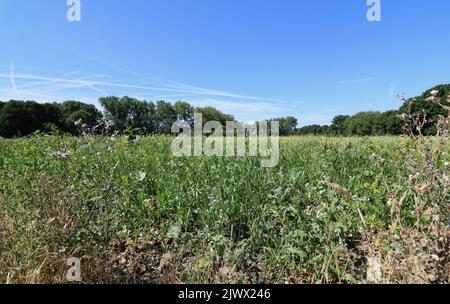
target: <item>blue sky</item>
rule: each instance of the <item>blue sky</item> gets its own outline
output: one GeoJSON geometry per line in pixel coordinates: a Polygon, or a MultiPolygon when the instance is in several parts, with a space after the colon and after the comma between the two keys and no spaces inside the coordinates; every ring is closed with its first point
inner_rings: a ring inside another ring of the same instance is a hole
{"type": "Polygon", "coordinates": [[[352,114],[360,111],[396,109],[400,104],[395,95],[404,93],[408,96],[414,96],[437,84],[450,82],[450,0],[382,0],[382,22],[368,22],[366,0],[134,0],[82,0],[81,22],[70,23],[66,20],[67,0],[0,0],[0,100],[21,99],[47,101],[79,100],[96,104],[99,97],[105,95],[126,95],[149,100],[185,100],[199,106],[212,105],[244,121],[291,115],[298,117],[301,125],[329,123],[336,114],[352,114]]]}

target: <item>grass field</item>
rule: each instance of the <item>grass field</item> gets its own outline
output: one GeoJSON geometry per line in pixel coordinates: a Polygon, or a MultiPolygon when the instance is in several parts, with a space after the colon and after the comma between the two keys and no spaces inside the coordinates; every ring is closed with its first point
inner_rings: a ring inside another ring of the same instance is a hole
{"type": "Polygon", "coordinates": [[[275,168],[262,168],[257,158],[174,158],[170,152],[171,137],[148,137],[131,140],[127,138],[89,137],[80,138],[38,135],[29,138],[0,141],[0,283],[66,283],[67,259],[74,256],[82,260],[82,282],[215,283],[361,283],[371,281],[390,283],[449,283],[448,256],[449,235],[448,228],[449,171],[448,138],[414,139],[403,137],[349,138],[301,137],[281,138],[280,164],[275,168]]]}

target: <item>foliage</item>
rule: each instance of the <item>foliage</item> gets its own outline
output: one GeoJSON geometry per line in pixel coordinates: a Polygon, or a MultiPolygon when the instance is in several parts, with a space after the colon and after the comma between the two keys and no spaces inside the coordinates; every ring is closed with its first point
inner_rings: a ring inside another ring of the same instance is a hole
{"type": "Polygon", "coordinates": [[[174,104],[174,109],[177,116],[177,120],[186,122],[190,125],[193,126],[194,122],[194,116],[195,108],[188,103],[186,102],[179,101],[174,104]]]}
{"type": "Polygon", "coordinates": [[[339,115],[334,118],[329,131],[326,126],[317,126],[319,125],[306,126],[300,129],[299,134],[304,135],[315,135],[354,136],[400,135],[405,133],[405,127],[401,118],[402,115],[408,115],[421,116],[420,118],[424,123],[423,129],[424,135],[432,136],[437,134],[437,127],[439,118],[446,115],[446,111],[442,106],[450,106],[449,100],[450,92],[450,84],[440,85],[428,90],[418,97],[407,99],[403,97],[404,103],[399,110],[394,110],[381,113],[379,112],[361,112],[351,116],[339,115]]]}
{"type": "Polygon", "coordinates": [[[63,283],[68,269],[66,262],[69,257],[81,257],[83,282],[218,283],[348,283],[365,282],[369,259],[377,258],[383,266],[383,282],[404,282],[406,278],[414,282],[449,283],[445,270],[445,251],[435,250],[435,231],[446,236],[449,209],[435,204],[449,201],[448,168],[448,138],[427,138],[422,142],[431,155],[425,159],[416,147],[417,138],[410,137],[334,138],[304,136],[281,139],[280,164],[274,169],[262,168],[257,158],[175,158],[170,151],[171,138],[163,136],[135,137],[108,137],[87,135],[80,137],[39,135],[12,140],[0,139],[0,283],[63,283]]]}
{"type": "Polygon", "coordinates": [[[280,128],[279,132],[280,136],[286,136],[295,135],[297,131],[298,121],[295,117],[289,116],[287,117],[277,118],[269,120],[270,121],[278,121],[279,123],[280,128]]]}
{"type": "Polygon", "coordinates": [[[195,110],[197,113],[201,113],[203,116],[203,122],[204,124],[208,122],[209,121],[216,121],[220,123],[225,127],[227,122],[234,122],[235,118],[231,115],[225,114],[218,110],[213,107],[203,107],[201,108],[196,108],[195,110]]]}
{"type": "Polygon", "coordinates": [[[405,104],[401,107],[400,112],[402,114],[420,116],[424,123],[423,130],[423,135],[436,135],[437,131],[437,124],[439,116],[446,116],[446,109],[442,106],[450,106],[450,84],[445,85],[439,85],[425,92],[420,96],[406,100],[405,104]]]}
{"type": "Polygon", "coordinates": [[[177,120],[177,113],[173,105],[167,102],[163,101],[158,101],[157,103],[155,115],[156,127],[156,133],[161,134],[170,134],[172,126],[177,120]]]}
{"type": "MultiPolygon", "coordinates": [[[[100,103],[104,109],[103,115],[93,106],[74,101],[68,101],[61,104],[38,104],[34,102],[11,101],[7,103],[0,103],[0,136],[9,138],[29,135],[37,131],[46,132],[60,131],[78,135],[78,127],[73,124],[78,121],[89,127],[95,126],[101,120],[107,120],[109,128],[121,134],[130,129],[140,129],[138,133],[146,135],[155,134],[170,134],[173,123],[177,121],[184,121],[192,126],[194,122],[194,112],[203,113],[203,122],[217,121],[224,125],[229,121],[234,121],[234,116],[223,113],[214,107],[195,108],[187,102],[179,101],[173,104],[159,100],[157,104],[132,98],[126,96],[121,98],[112,96],[100,98],[100,103]]],[[[350,136],[364,136],[397,135],[405,134],[407,128],[402,121],[402,116],[407,115],[415,117],[423,123],[423,135],[436,135],[438,127],[446,113],[445,106],[449,106],[450,84],[435,86],[417,98],[404,99],[404,104],[398,111],[376,112],[361,112],[351,116],[341,115],[335,116],[330,126],[310,125],[298,129],[298,120],[291,116],[272,119],[268,121],[278,121],[280,125],[280,136],[305,135],[350,136]]]]}
{"type": "Polygon", "coordinates": [[[299,129],[298,128],[297,134],[300,135],[331,135],[331,127],[329,126],[313,125],[309,125],[311,126],[306,126],[299,129]]]}
{"type": "Polygon", "coordinates": [[[102,97],[99,101],[104,110],[103,114],[93,105],[83,103],[76,101],[67,101],[60,104],[41,104],[34,102],[12,101],[5,103],[0,102],[0,136],[8,138],[26,136],[36,132],[61,132],[80,136],[79,130],[88,128],[97,133],[102,133],[105,129],[122,134],[129,133],[147,135],[156,134],[171,134],[172,125],[177,121],[184,121],[193,126],[194,120],[194,112],[202,113],[204,122],[211,121],[218,121],[225,125],[226,121],[234,121],[234,117],[223,113],[213,107],[195,108],[186,102],[179,101],[174,104],[159,100],[156,105],[152,102],[137,99],[126,96],[121,98],[112,96],[110,97],[102,97]]]}
{"type": "Polygon", "coordinates": [[[68,101],[61,104],[53,103],[40,104],[35,102],[13,101],[5,103],[0,103],[0,136],[9,138],[14,137],[27,136],[37,131],[46,132],[58,132],[60,131],[69,133],[73,135],[78,135],[78,129],[75,125],[76,121],[81,120],[90,126],[94,126],[101,117],[100,113],[94,106],[74,101],[68,101]]]}
{"type": "Polygon", "coordinates": [[[339,115],[335,117],[334,117],[332,122],[331,129],[332,134],[337,136],[341,136],[345,134],[345,121],[351,116],[345,115],[339,115]]]}
{"type": "Polygon", "coordinates": [[[153,122],[153,116],[155,112],[155,107],[153,103],[139,100],[125,96],[124,98],[112,97],[104,97],[100,98],[100,103],[105,110],[104,114],[106,119],[110,124],[113,130],[122,133],[129,128],[133,129],[137,128],[141,129],[143,133],[148,134],[154,132],[156,128],[155,124],[153,122]]]}
{"type": "Polygon", "coordinates": [[[4,104],[0,109],[0,136],[4,137],[25,136],[30,134],[38,130],[46,130],[50,123],[59,127],[60,115],[57,105],[53,104],[40,104],[33,102],[11,101],[4,104]]]}
{"type": "Polygon", "coordinates": [[[89,126],[95,126],[101,118],[102,116],[101,114],[95,106],[83,103],[76,101],[67,101],[58,106],[61,114],[61,124],[62,130],[69,133],[73,135],[79,135],[77,126],[75,124],[76,122],[81,120],[83,124],[87,124],[89,126]]]}

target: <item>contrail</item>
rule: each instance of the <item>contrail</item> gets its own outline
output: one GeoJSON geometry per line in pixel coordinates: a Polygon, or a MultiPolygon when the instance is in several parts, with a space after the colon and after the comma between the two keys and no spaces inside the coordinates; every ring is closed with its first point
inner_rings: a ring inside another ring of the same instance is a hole
{"type": "Polygon", "coordinates": [[[109,95],[103,91],[92,85],[88,85],[87,87],[98,92],[104,96],[105,97],[109,95]]]}
{"type": "MultiPolygon", "coordinates": [[[[277,101],[275,100],[258,97],[241,95],[215,90],[209,90],[180,84],[180,85],[171,87],[169,86],[165,88],[161,87],[137,85],[128,84],[111,82],[91,81],[61,78],[56,78],[41,76],[26,74],[15,74],[14,77],[16,79],[39,80],[43,81],[60,82],[62,83],[80,85],[89,87],[92,86],[100,86],[135,89],[165,92],[174,92],[186,94],[207,95],[249,100],[272,101],[277,101]]],[[[12,75],[0,74],[0,78],[5,77],[11,78],[12,75]]]]}
{"type": "Polygon", "coordinates": [[[18,94],[17,86],[15,82],[14,71],[14,63],[15,62],[11,61],[10,66],[10,72],[9,77],[12,87],[14,93],[18,94]]]}
{"type": "MultiPolygon", "coordinates": [[[[277,103],[283,103],[286,101],[275,99],[241,95],[224,91],[197,87],[188,85],[175,81],[165,80],[166,83],[160,83],[156,85],[161,86],[165,88],[160,88],[161,91],[169,91],[195,95],[215,96],[248,100],[263,101],[267,101],[277,103]]],[[[147,81],[154,81],[147,76],[142,74],[116,65],[94,57],[77,54],[81,57],[110,67],[122,72],[126,73],[130,75],[136,76],[147,81]]]]}
{"type": "MultiPolygon", "coordinates": [[[[87,86],[91,85],[115,87],[124,88],[129,88],[147,90],[172,92],[177,91],[181,93],[185,93],[189,91],[183,90],[179,90],[171,89],[156,87],[136,85],[108,82],[91,81],[87,81],[72,79],[56,78],[40,76],[25,74],[16,74],[14,78],[19,79],[36,80],[57,82],[66,83],[71,83],[77,85],[83,85],[87,86]]],[[[4,78],[6,77],[10,78],[12,76],[5,74],[0,74],[0,78],[4,78]]]]}
{"type": "MultiPolygon", "coordinates": [[[[53,84],[58,82],[54,81],[46,81],[44,82],[39,82],[23,85],[19,86],[20,89],[35,87],[40,86],[44,86],[53,84]]],[[[67,77],[73,75],[75,75],[79,73],[78,71],[74,71],[74,72],[67,73],[60,76],[61,77],[67,77]]]]}
{"type": "MultiPolygon", "coordinates": [[[[51,93],[55,93],[55,92],[78,88],[89,87],[89,85],[85,83],[81,83],[83,84],[76,84],[78,85],[70,84],[62,84],[62,86],[51,89],[46,90],[45,92],[46,94],[51,93]]],[[[42,82],[35,84],[31,84],[28,86],[38,86],[39,84],[43,85],[47,85],[55,83],[55,84],[59,84],[61,82],[57,81],[50,81],[46,82],[42,82]]],[[[91,75],[93,76],[82,77],[75,80],[81,81],[85,80],[99,77],[103,77],[105,75],[91,75]]],[[[98,89],[96,88],[94,89],[90,87],[92,89],[97,91],[98,89]]]]}

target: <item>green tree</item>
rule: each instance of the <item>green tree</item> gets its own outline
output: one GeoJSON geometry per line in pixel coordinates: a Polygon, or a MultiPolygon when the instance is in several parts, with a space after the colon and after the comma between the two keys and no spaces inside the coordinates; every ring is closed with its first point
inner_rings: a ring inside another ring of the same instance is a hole
{"type": "Polygon", "coordinates": [[[399,111],[391,110],[393,111],[389,111],[382,113],[380,118],[383,126],[383,134],[386,135],[399,135],[403,134],[403,124],[399,116],[400,112],[399,111]]]}
{"type": "Polygon", "coordinates": [[[225,114],[213,107],[205,107],[201,108],[196,108],[195,111],[197,113],[201,113],[203,116],[203,122],[204,124],[209,121],[215,121],[220,122],[224,127],[226,124],[226,122],[231,121],[235,121],[234,117],[231,115],[225,114]]]}
{"type": "Polygon", "coordinates": [[[295,135],[297,132],[298,121],[295,117],[290,116],[286,117],[272,119],[269,121],[277,121],[279,122],[280,130],[280,136],[286,136],[295,135]]]}
{"type": "Polygon", "coordinates": [[[360,112],[346,119],[344,123],[345,135],[350,136],[360,136],[383,135],[383,127],[380,119],[381,115],[379,112],[360,112]]]}
{"type": "Polygon", "coordinates": [[[35,102],[27,101],[29,102],[19,101],[11,101],[2,105],[0,113],[0,136],[9,138],[28,135],[36,131],[50,131],[59,127],[60,114],[57,104],[39,104],[35,102]]]}
{"type": "Polygon", "coordinates": [[[418,117],[425,117],[426,121],[422,131],[424,135],[437,135],[437,123],[439,116],[445,116],[448,114],[442,106],[450,106],[449,100],[450,94],[450,83],[445,85],[439,85],[425,92],[420,96],[414,98],[408,99],[400,109],[400,114],[405,114],[414,115],[418,117]]]}
{"type": "Polygon", "coordinates": [[[102,116],[100,112],[94,105],[86,104],[81,102],[75,101],[67,101],[58,106],[60,110],[61,116],[61,126],[64,131],[70,133],[74,135],[78,135],[78,129],[75,125],[75,122],[79,120],[91,127],[95,126],[101,118],[102,116]]]}
{"type": "Polygon", "coordinates": [[[170,134],[172,126],[177,120],[177,113],[175,110],[174,106],[170,103],[163,101],[158,101],[157,103],[155,116],[156,126],[156,132],[159,134],[170,134]]]}
{"type": "Polygon", "coordinates": [[[194,113],[195,109],[190,104],[186,102],[179,101],[174,104],[174,109],[176,113],[177,116],[177,120],[186,122],[190,125],[193,126],[194,120],[194,113]]]}
{"type": "Polygon", "coordinates": [[[105,111],[104,114],[105,118],[109,121],[113,129],[122,133],[128,129],[140,129],[142,133],[147,134],[153,133],[157,127],[154,121],[155,107],[153,103],[145,101],[141,101],[127,96],[120,98],[112,96],[113,97],[104,97],[100,98],[100,103],[103,107],[105,111]]]}
{"type": "Polygon", "coordinates": [[[299,135],[331,135],[331,127],[329,126],[323,125],[325,126],[317,125],[308,125],[310,126],[305,126],[299,129],[297,133],[299,135]]]}
{"type": "Polygon", "coordinates": [[[337,136],[341,136],[345,134],[345,121],[351,116],[345,115],[339,115],[335,117],[334,116],[331,127],[331,132],[332,134],[337,136]]]}

